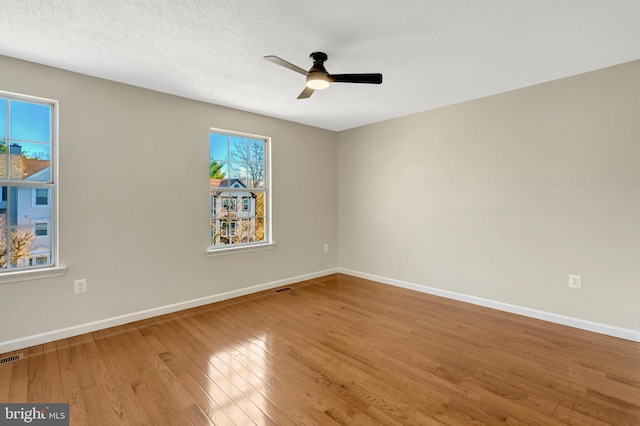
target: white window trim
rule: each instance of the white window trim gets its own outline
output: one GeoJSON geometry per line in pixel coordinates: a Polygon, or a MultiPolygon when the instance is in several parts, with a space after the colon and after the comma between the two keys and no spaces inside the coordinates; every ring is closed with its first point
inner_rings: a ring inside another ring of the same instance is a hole
{"type": "Polygon", "coordinates": [[[58,235],[59,229],[58,212],[59,208],[58,197],[58,162],[59,158],[58,154],[59,132],[59,102],[52,99],[42,98],[10,92],[0,91],[0,95],[16,99],[21,100],[39,103],[44,103],[52,105],[53,116],[51,122],[52,129],[51,130],[52,139],[51,154],[51,181],[54,185],[49,188],[49,203],[54,202],[54,207],[51,211],[52,216],[50,219],[51,227],[50,231],[52,265],[17,269],[6,269],[0,272],[0,284],[58,277],[65,275],[66,267],[59,264],[59,244],[58,235]]]}
{"type": "Polygon", "coordinates": [[[11,272],[6,272],[0,275],[0,284],[4,284],[23,281],[29,281],[38,279],[51,278],[63,276],[67,268],[63,266],[58,266],[56,267],[34,267],[34,269],[29,269],[11,270],[11,272]]]}
{"type": "Polygon", "coordinates": [[[265,213],[265,241],[261,242],[241,244],[237,244],[229,246],[220,246],[222,247],[209,246],[206,251],[208,257],[214,257],[266,250],[275,248],[276,244],[273,239],[272,224],[272,197],[273,189],[271,167],[271,147],[272,141],[270,137],[254,134],[232,131],[211,127],[208,132],[221,133],[233,136],[245,137],[255,139],[261,139],[266,141],[265,152],[265,170],[264,174],[265,182],[265,213]]]}
{"type": "Polygon", "coordinates": [[[243,245],[238,244],[230,247],[214,248],[207,248],[207,257],[215,257],[229,255],[242,254],[250,252],[261,251],[272,249],[276,247],[276,242],[269,242],[267,243],[254,243],[243,245]]]}

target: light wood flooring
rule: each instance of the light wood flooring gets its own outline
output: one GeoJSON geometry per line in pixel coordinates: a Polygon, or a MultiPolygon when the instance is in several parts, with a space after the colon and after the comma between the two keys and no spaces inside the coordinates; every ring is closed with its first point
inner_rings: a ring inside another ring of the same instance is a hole
{"type": "Polygon", "coordinates": [[[17,351],[26,355],[24,360],[0,366],[0,402],[70,402],[71,425],[112,425],[129,424],[152,425],[443,425],[503,424],[514,425],[640,425],[640,344],[338,274],[293,285],[283,291],[268,291],[17,351]]]}

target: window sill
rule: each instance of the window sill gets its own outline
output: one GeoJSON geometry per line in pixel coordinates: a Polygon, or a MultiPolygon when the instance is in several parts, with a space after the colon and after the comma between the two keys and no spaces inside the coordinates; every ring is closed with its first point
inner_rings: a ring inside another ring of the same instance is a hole
{"type": "Polygon", "coordinates": [[[66,270],[66,267],[50,267],[46,268],[7,272],[0,274],[0,284],[13,283],[11,282],[27,281],[48,278],[63,276],[66,270]]]}
{"type": "Polygon", "coordinates": [[[207,254],[208,257],[214,257],[244,253],[256,251],[260,251],[272,249],[276,246],[276,243],[265,243],[263,244],[259,244],[247,246],[243,246],[226,248],[208,249],[207,254]]]}

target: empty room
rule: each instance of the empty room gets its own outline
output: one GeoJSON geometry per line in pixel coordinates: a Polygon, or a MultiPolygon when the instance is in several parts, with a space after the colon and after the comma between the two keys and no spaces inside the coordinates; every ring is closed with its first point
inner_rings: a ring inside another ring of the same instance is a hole
{"type": "Polygon", "coordinates": [[[117,0],[112,2],[7,0],[0,11],[0,424],[111,425],[640,425],[640,2],[636,1],[445,2],[285,1],[259,2],[117,0]]]}

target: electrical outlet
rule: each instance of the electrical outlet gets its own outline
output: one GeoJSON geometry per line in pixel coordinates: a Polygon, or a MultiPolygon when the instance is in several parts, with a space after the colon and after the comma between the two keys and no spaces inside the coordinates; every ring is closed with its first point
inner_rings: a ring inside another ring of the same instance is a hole
{"type": "Polygon", "coordinates": [[[581,287],[581,276],[579,275],[569,274],[569,282],[568,284],[570,288],[580,289],[581,287]]]}
{"type": "Polygon", "coordinates": [[[329,244],[324,244],[324,252],[327,253],[329,252],[329,244]]]}
{"type": "Polygon", "coordinates": [[[78,294],[87,292],[87,279],[80,279],[74,281],[74,286],[75,294],[78,294]]]}

